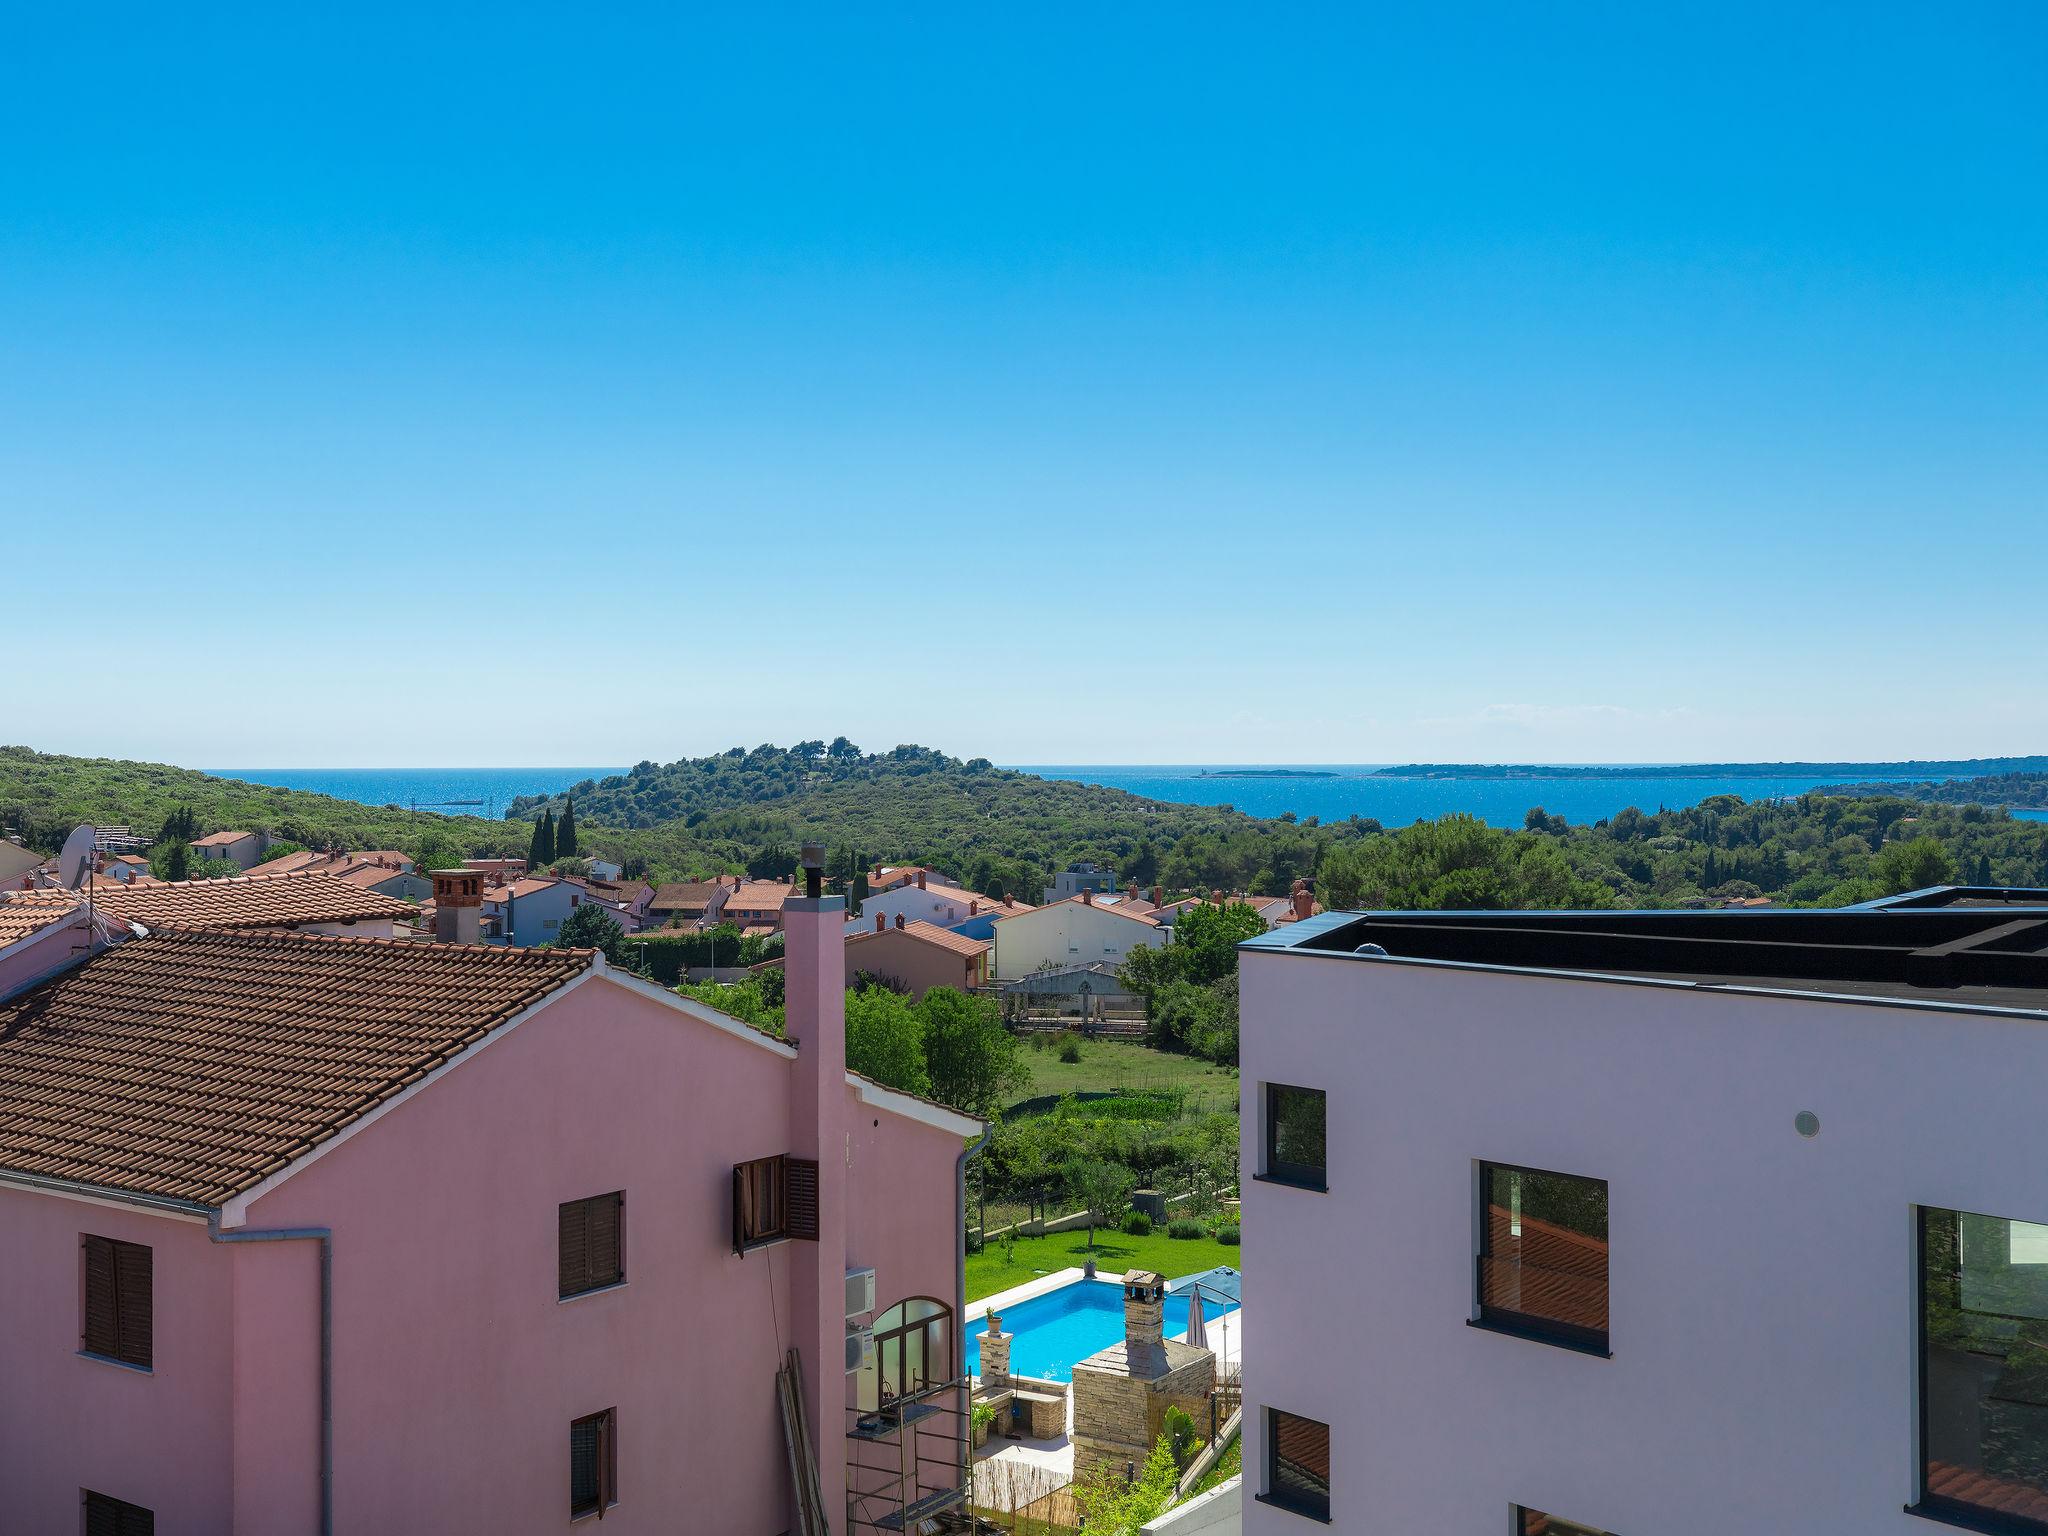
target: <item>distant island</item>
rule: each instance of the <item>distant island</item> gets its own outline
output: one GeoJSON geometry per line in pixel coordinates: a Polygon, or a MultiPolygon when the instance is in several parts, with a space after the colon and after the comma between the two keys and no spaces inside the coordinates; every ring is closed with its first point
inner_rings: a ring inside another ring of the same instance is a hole
{"type": "Polygon", "coordinates": [[[1260,769],[1245,768],[1241,769],[1201,770],[1196,777],[1206,779],[1305,779],[1334,778],[1340,776],[1333,771],[1283,768],[1260,769]]]}
{"type": "Polygon", "coordinates": [[[1439,764],[1407,764],[1375,770],[1377,777],[1422,779],[1571,780],[1631,778],[1729,778],[1838,777],[1849,779],[1899,778],[1927,782],[1948,778],[2048,773],[2048,756],[1938,761],[1725,763],[1711,764],[1656,764],[1627,766],[1439,764]]]}

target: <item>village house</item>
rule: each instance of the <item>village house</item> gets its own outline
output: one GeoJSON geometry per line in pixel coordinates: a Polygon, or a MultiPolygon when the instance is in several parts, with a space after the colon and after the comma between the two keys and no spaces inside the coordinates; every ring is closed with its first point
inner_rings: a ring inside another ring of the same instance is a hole
{"type": "Polygon", "coordinates": [[[926,871],[918,870],[908,879],[879,892],[872,891],[861,903],[860,915],[853,922],[855,927],[870,927],[875,917],[925,922],[948,929],[999,907],[1007,913],[1027,909],[949,884],[934,881],[926,871]]]}
{"type": "Polygon", "coordinates": [[[724,906],[733,888],[741,882],[720,877],[713,880],[664,883],[656,889],[646,908],[649,926],[672,926],[698,928],[714,926],[720,921],[724,906]]]}
{"type": "Polygon", "coordinates": [[[431,882],[415,869],[413,858],[395,850],[353,851],[329,850],[302,850],[260,863],[249,871],[252,875],[309,872],[325,873],[348,882],[408,902],[423,902],[431,893],[431,882]]]}
{"type": "Polygon", "coordinates": [[[520,948],[550,943],[558,936],[562,924],[583,901],[583,888],[566,880],[545,876],[519,878],[507,884],[487,886],[481,899],[485,941],[520,948]]]}
{"type": "MultiPolygon", "coordinates": [[[[99,913],[122,923],[226,929],[269,929],[359,937],[389,938],[418,915],[413,905],[317,872],[267,876],[247,875],[211,880],[169,882],[150,879],[94,882],[93,903],[99,913]]],[[[66,911],[85,903],[85,891],[51,888],[13,894],[8,901],[20,911],[39,904],[51,910],[66,911]]]]}
{"type": "Polygon", "coordinates": [[[1165,945],[1170,933],[1149,915],[1119,911],[1116,906],[1097,904],[1092,891],[1085,890],[1078,896],[1000,918],[995,925],[994,976],[1009,981],[1043,970],[1064,969],[1099,962],[1118,964],[1135,948],[1165,945]]]}
{"type": "Polygon", "coordinates": [[[893,982],[917,1000],[933,987],[950,987],[967,992],[987,985],[990,979],[991,942],[968,938],[926,922],[897,918],[892,921],[877,914],[871,929],[850,929],[845,953],[849,987],[860,972],[893,982]]]}
{"type": "Polygon", "coordinates": [[[196,857],[225,859],[248,871],[261,861],[263,852],[272,840],[267,832],[219,831],[194,840],[189,846],[196,857]]]}
{"type": "Polygon", "coordinates": [[[794,887],[783,882],[750,880],[738,883],[727,897],[719,921],[739,926],[743,934],[763,936],[782,930],[784,905],[794,892],[794,887]]]}
{"type": "Polygon", "coordinates": [[[1116,890],[1116,874],[1113,868],[1084,860],[1070,864],[1068,868],[1055,874],[1053,884],[1045,890],[1044,901],[1049,905],[1075,898],[1085,893],[1096,895],[1110,894],[1116,890]]]}
{"type": "Polygon", "coordinates": [[[0,1277],[10,1321],[0,1332],[0,1487],[7,1530],[193,1536],[559,1530],[592,1515],[610,1532],[773,1532],[797,1529],[784,1401],[814,1452],[816,1501],[835,1531],[913,1530],[961,1499],[967,1403],[960,1367],[962,1175],[982,1123],[845,1071],[842,901],[816,896],[787,900],[789,1043],[608,967],[597,953],[171,928],[78,954],[25,991],[0,981],[0,1277]],[[792,1350],[802,1369],[799,1394],[778,1400],[778,1376],[792,1350]]]}

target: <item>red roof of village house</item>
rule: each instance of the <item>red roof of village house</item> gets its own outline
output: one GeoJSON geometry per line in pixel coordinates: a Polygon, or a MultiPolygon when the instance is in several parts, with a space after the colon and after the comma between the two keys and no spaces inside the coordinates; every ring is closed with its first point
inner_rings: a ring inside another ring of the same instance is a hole
{"type": "Polygon", "coordinates": [[[221,831],[193,840],[190,846],[197,848],[220,846],[227,846],[251,837],[252,833],[245,831],[221,831]]]}
{"type": "Polygon", "coordinates": [[[515,898],[529,896],[565,882],[552,877],[524,877],[510,884],[488,887],[482,892],[482,901],[500,903],[507,900],[508,896],[515,898]]]}
{"type": "Polygon", "coordinates": [[[1005,921],[1032,911],[1046,911],[1061,905],[1086,906],[1155,928],[1160,926],[1155,918],[1145,913],[1123,910],[1117,905],[1107,905],[1098,901],[1086,900],[1078,894],[1040,908],[1032,908],[1020,903],[1011,908],[1003,909],[1003,916],[997,921],[1005,921]]]}
{"type": "Polygon", "coordinates": [[[738,912],[779,912],[786,901],[795,895],[795,887],[788,883],[768,881],[747,881],[738,886],[727,899],[727,910],[738,912]]]}
{"type": "Polygon", "coordinates": [[[0,893],[0,949],[4,949],[55,923],[67,921],[82,902],[68,893],[39,892],[0,893]],[[62,901],[49,899],[58,894],[72,898],[62,901]]]}
{"type": "MultiPolygon", "coordinates": [[[[378,892],[363,890],[325,873],[309,871],[266,876],[243,875],[214,880],[171,882],[142,878],[127,882],[95,882],[95,906],[116,919],[152,926],[165,925],[218,928],[276,927],[302,923],[412,918],[414,906],[378,892]]],[[[59,889],[24,893],[15,900],[42,901],[68,908],[79,900],[76,893],[59,889]]]]}
{"type": "Polygon", "coordinates": [[[427,944],[392,940],[171,929],[129,941],[0,1005],[0,1169],[211,1206],[247,1190],[591,966],[592,951],[427,944]]]}
{"type": "Polygon", "coordinates": [[[848,933],[847,940],[848,945],[883,937],[889,933],[900,933],[910,938],[944,948],[961,955],[971,957],[985,952],[992,947],[990,941],[964,936],[920,919],[906,922],[902,928],[871,929],[848,933]]]}

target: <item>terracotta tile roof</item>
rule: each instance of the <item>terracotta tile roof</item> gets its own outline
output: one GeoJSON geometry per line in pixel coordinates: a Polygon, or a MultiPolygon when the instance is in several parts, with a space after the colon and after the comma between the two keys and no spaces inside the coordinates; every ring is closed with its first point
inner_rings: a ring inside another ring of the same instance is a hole
{"type": "MultiPolygon", "coordinates": [[[[409,904],[316,871],[268,876],[244,875],[214,880],[171,882],[139,878],[125,884],[117,881],[95,882],[96,906],[114,918],[146,925],[228,928],[276,927],[302,923],[413,917],[415,909],[409,904]]],[[[47,890],[23,894],[15,899],[70,904],[77,899],[71,891],[47,890]]]]}
{"type": "Polygon", "coordinates": [[[551,877],[525,877],[508,886],[504,885],[485,888],[481,898],[487,902],[503,903],[510,896],[515,898],[529,896],[557,885],[568,883],[551,877]]]}
{"type": "Polygon", "coordinates": [[[886,936],[890,932],[899,932],[911,938],[938,946],[958,954],[970,957],[987,952],[992,946],[990,941],[970,938],[922,920],[910,920],[899,930],[893,927],[883,930],[869,929],[848,934],[846,941],[849,945],[886,936]]]}
{"type": "Polygon", "coordinates": [[[257,864],[247,872],[251,874],[273,874],[290,872],[324,865],[331,862],[331,855],[315,850],[301,849],[257,864]]]}
{"type": "Polygon", "coordinates": [[[885,866],[878,874],[870,870],[867,876],[869,892],[875,894],[913,882],[920,873],[932,874],[927,866],[885,866]]]}
{"type": "Polygon", "coordinates": [[[68,892],[40,892],[0,893],[0,949],[4,949],[55,923],[68,921],[81,903],[68,892]]]}
{"type": "Polygon", "coordinates": [[[1003,909],[1004,915],[997,921],[1005,921],[1032,911],[1046,911],[1061,905],[1090,906],[1100,911],[1155,928],[1161,926],[1156,918],[1146,913],[1122,910],[1117,906],[1090,901],[1086,902],[1078,895],[1040,908],[1030,908],[1019,902],[1014,908],[1003,909]]]}
{"type": "Polygon", "coordinates": [[[360,888],[367,889],[395,879],[409,878],[409,872],[377,864],[355,864],[328,873],[331,877],[360,888]]]}
{"type": "Polygon", "coordinates": [[[170,929],[115,946],[89,962],[0,1005],[0,1168],[212,1206],[252,1187],[590,966],[591,951],[425,944],[396,940],[170,929]]]}
{"type": "Polygon", "coordinates": [[[1520,1237],[1514,1236],[1512,1214],[1503,1206],[1488,1204],[1489,1252],[1481,1264],[1481,1299],[1489,1304],[1576,1327],[1605,1332],[1609,1326],[1609,1246],[1605,1241],[1523,1213],[1520,1219],[1520,1237]]]}
{"type": "Polygon", "coordinates": [[[221,831],[193,840],[190,846],[197,848],[228,846],[253,836],[249,831],[221,831]]]}
{"type": "Polygon", "coordinates": [[[750,912],[779,912],[785,902],[795,894],[795,887],[790,884],[768,881],[749,881],[743,883],[729,895],[727,903],[728,910],[750,912]]]}
{"type": "Polygon", "coordinates": [[[693,913],[701,913],[708,905],[713,895],[719,888],[719,882],[714,881],[665,883],[658,888],[650,904],[650,910],[693,913]]]}

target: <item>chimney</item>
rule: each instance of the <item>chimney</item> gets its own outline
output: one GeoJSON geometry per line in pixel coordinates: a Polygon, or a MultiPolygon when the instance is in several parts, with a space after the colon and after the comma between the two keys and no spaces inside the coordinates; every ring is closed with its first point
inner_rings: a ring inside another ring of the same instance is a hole
{"type": "Polygon", "coordinates": [[[1298,881],[1292,895],[1293,916],[1297,921],[1313,916],[1314,899],[1305,882],[1298,881]]]}
{"type": "Polygon", "coordinates": [[[979,912],[979,904],[978,900],[971,899],[969,906],[969,917],[977,916],[979,912]]]}
{"type": "Polygon", "coordinates": [[[1126,1327],[1126,1356],[1133,1375],[1148,1377],[1162,1373],[1164,1368],[1163,1325],[1164,1282],[1159,1273],[1141,1270],[1128,1272],[1124,1278],[1124,1307],[1126,1327]]]}
{"type": "Polygon", "coordinates": [[[903,914],[899,913],[895,915],[894,926],[901,931],[905,926],[905,918],[903,914]]]}
{"type": "Polygon", "coordinates": [[[1134,880],[1129,883],[1126,895],[1128,901],[1135,903],[1139,900],[1139,889],[1137,884],[1134,880]]]}
{"type": "Polygon", "coordinates": [[[886,915],[879,912],[875,914],[874,925],[874,931],[879,932],[886,931],[887,923],[886,915]]]}
{"type": "Polygon", "coordinates": [[[784,904],[786,1029],[798,1052],[790,1075],[789,1154],[817,1165],[817,1243],[797,1242],[784,1249],[790,1269],[791,1339],[801,1356],[811,1443],[819,1449],[817,1473],[821,1506],[836,1515],[846,1507],[846,1462],[844,1445],[847,1182],[850,1126],[847,1101],[845,1023],[845,898],[820,894],[824,850],[807,844],[803,853],[803,895],[793,895],[784,904]]]}
{"type": "Polygon", "coordinates": [[[480,926],[483,880],[480,872],[462,869],[432,871],[433,895],[436,906],[435,921],[435,938],[441,942],[473,944],[481,943],[480,926]]]}
{"type": "Polygon", "coordinates": [[[917,875],[916,881],[918,889],[923,890],[927,888],[927,883],[926,872],[921,869],[917,875]]]}
{"type": "Polygon", "coordinates": [[[1093,905],[1093,892],[1091,888],[1084,887],[1080,894],[1083,904],[1089,905],[1093,905]]]}
{"type": "Polygon", "coordinates": [[[1159,885],[1155,885],[1151,888],[1150,901],[1155,908],[1163,905],[1163,890],[1159,885]]]}
{"type": "Polygon", "coordinates": [[[873,865],[870,879],[878,882],[881,877],[883,865],[878,862],[873,865]]]}

